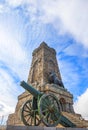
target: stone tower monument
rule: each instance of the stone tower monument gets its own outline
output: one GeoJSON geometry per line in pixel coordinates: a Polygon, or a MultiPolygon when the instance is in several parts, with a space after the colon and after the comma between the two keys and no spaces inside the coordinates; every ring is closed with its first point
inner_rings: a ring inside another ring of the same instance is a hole
{"type": "MultiPolygon", "coordinates": [[[[51,93],[55,94],[60,102],[61,106],[61,108],[63,115],[67,116],[69,119],[73,117],[73,118],[77,116],[78,119],[81,115],[76,115],[73,109],[73,95],[68,91],[67,90],[64,86],[62,82],[62,80],[60,72],[57,61],[56,56],[56,51],[52,48],[51,48],[44,42],[42,42],[38,48],[34,50],[32,56],[33,56],[32,61],[28,78],[28,84],[30,84],[38,90],[47,93],[51,93]],[[50,74],[55,74],[54,77],[56,79],[56,83],[54,80],[53,81],[51,76],[51,82],[50,80],[50,74]],[[57,79],[59,80],[61,84],[58,84],[57,79]],[[69,117],[69,115],[70,115],[72,116],[69,117]]],[[[18,97],[18,102],[16,106],[15,113],[9,115],[7,123],[9,125],[23,125],[23,124],[20,118],[20,110],[24,102],[32,98],[32,97],[33,96],[26,91],[19,96],[18,97]]],[[[73,122],[74,124],[74,121],[73,122]]],[[[79,123],[78,124],[79,126],[79,123]]]]}
{"type": "Polygon", "coordinates": [[[58,79],[62,81],[59,68],[58,65],[56,57],[56,51],[52,48],[51,48],[44,42],[42,42],[38,48],[34,50],[32,55],[33,57],[31,66],[28,78],[28,83],[34,85],[32,86],[36,86],[39,90],[44,91],[52,91],[54,90],[56,94],[57,90],[59,94],[59,98],[61,102],[62,108],[62,110],[74,113],[73,106],[72,107],[73,103],[73,97],[71,93],[69,92],[64,88],[56,84],[52,83],[50,83],[49,78],[50,72],[54,72],[56,75],[58,79]],[[61,94],[62,93],[64,94],[61,94]]]}
{"type": "Polygon", "coordinates": [[[48,47],[46,43],[42,42],[44,43],[40,44],[39,48],[35,49],[33,52],[33,57],[31,66],[30,71],[28,78],[28,83],[32,83],[31,84],[36,82],[38,84],[42,85],[50,82],[48,80],[49,76],[49,72],[53,71],[54,72],[55,72],[60,80],[61,80],[60,72],[58,66],[56,58],[56,51],[52,48],[48,47]]]}

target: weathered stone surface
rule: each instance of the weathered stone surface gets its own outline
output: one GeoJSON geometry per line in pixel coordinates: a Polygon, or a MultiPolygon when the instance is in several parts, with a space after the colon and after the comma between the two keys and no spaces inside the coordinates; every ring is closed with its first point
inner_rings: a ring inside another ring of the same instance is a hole
{"type": "Polygon", "coordinates": [[[47,44],[43,42],[38,48],[33,51],[33,57],[31,67],[29,74],[28,81],[28,83],[35,83],[36,81],[36,84],[43,85],[41,84],[49,83],[49,79],[48,81],[49,76],[49,72],[54,71],[57,75],[60,80],[61,78],[61,77],[59,69],[56,58],[56,51],[54,49],[49,47],[48,45],[47,47],[47,44]]]}
{"type": "MultiPolygon", "coordinates": [[[[61,75],[60,72],[57,61],[56,56],[56,51],[52,48],[50,48],[45,42],[41,43],[39,47],[33,51],[33,56],[30,70],[27,82],[33,86],[38,90],[45,93],[53,93],[56,97],[57,95],[58,100],[60,101],[62,112],[66,112],[71,114],[70,115],[65,113],[62,114],[68,117],[74,124],[74,120],[75,120],[75,124],[77,124],[77,127],[84,126],[82,127],[86,127],[88,126],[88,122],[84,120],[85,121],[79,121],[79,120],[74,112],[73,107],[73,96],[67,89],[60,86],[56,84],[51,84],[49,81],[49,76],[50,72],[55,72],[58,79],[62,81],[61,75]]],[[[21,120],[20,115],[21,108],[24,103],[25,102],[30,99],[32,99],[32,95],[26,91],[25,92],[18,96],[18,102],[16,106],[15,113],[9,115],[7,123],[7,125],[13,125],[15,126],[24,125],[21,120]]],[[[45,125],[41,124],[39,125],[43,126],[45,125]]],[[[46,129],[48,129],[47,127],[46,129]]],[[[51,129],[53,129],[52,127],[51,129]]]]}

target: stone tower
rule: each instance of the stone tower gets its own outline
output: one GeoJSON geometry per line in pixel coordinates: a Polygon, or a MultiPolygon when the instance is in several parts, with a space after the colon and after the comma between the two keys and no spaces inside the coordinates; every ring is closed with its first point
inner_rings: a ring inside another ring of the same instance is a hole
{"type": "Polygon", "coordinates": [[[54,92],[53,93],[58,91],[58,94],[55,93],[55,95],[59,96],[62,108],[62,110],[70,112],[74,113],[72,112],[74,112],[73,108],[72,104],[73,106],[73,98],[72,94],[65,89],[66,88],[61,87],[58,85],[54,84],[50,84],[49,81],[49,73],[51,72],[55,72],[57,77],[58,77],[58,79],[62,81],[60,72],[56,57],[56,53],[55,49],[51,48],[44,42],[42,42],[38,48],[33,51],[32,56],[33,56],[30,70],[28,78],[28,83],[33,85],[33,86],[37,87],[37,89],[44,92],[48,91],[52,91],[54,88],[54,92]],[[61,94],[62,93],[64,94],[61,94]]]}
{"type": "Polygon", "coordinates": [[[53,71],[53,73],[54,71],[60,80],[61,80],[61,77],[57,62],[56,55],[56,51],[52,48],[48,47],[46,43],[44,41],[43,44],[42,42],[38,48],[34,50],[32,55],[33,57],[31,66],[28,78],[28,82],[29,84],[36,83],[42,85],[50,82],[48,80],[49,74],[49,72],[53,71]]]}
{"type": "MultiPolygon", "coordinates": [[[[57,78],[62,82],[62,80],[58,65],[56,57],[56,51],[52,48],[51,48],[44,42],[42,42],[38,48],[33,51],[32,56],[33,56],[31,65],[27,82],[37,89],[38,90],[47,93],[51,93],[55,94],[60,102],[63,115],[64,115],[72,121],[72,119],[74,124],[74,119],[79,119],[81,116],[82,115],[75,114],[73,107],[73,96],[65,87],[61,86],[60,85],[53,82],[50,82],[49,78],[50,72],[54,72],[55,73],[57,78]]],[[[25,102],[30,99],[32,99],[32,95],[26,91],[25,92],[18,96],[18,102],[16,106],[15,113],[9,115],[7,123],[9,125],[24,125],[21,120],[20,117],[20,110],[24,102],[25,102]]],[[[78,121],[78,126],[80,125],[81,128],[82,123],[80,123],[79,124],[80,121],[78,121]]],[[[75,124],[77,124],[77,120],[76,120],[75,124]]]]}

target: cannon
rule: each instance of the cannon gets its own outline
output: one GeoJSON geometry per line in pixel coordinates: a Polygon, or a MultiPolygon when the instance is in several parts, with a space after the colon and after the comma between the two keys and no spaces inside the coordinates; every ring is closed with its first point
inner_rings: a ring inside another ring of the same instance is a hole
{"type": "Polygon", "coordinates": [[[33,95],[33,99],[31,100],[26,101],[23,105],[21,109],[21,118],[24,124],[26,125],[33,126],[31,125],[38,126],[41,122],[45,125],[49,127],[52,127],[58,125],[59,123],[67,127],[75,127],[75,124],[74,124],[69,120],[61,114],[61,108],[60,103],[56,96],[55,95],[50,93],[50,94],[43,93],[35,89],[35,88],[28,84],[24,81],[22,81],[20,85],[26,90],[33,95]]]}

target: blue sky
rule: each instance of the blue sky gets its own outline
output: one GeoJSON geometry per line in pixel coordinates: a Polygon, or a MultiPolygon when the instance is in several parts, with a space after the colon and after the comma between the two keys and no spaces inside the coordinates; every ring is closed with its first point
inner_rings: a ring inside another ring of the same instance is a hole
{"type": "Polygon", "coordinates": [[[88,1],[86,0],[46,0],[48,1],[40,0],[42,1],[36,0],[0,0],[0,115],[7,115],[10,113],[14,112],[17,101],[18,95],[24,91],[19,85],[21,80],[27,81],[27,79],[32,58],[32,51],[39,46],[42,41],[45,41],[48,45],[56,50],[57,54],[57,58],[62,78],[64,85],[74,96],[74,106],[75,112],[82,114],[83,117],[88,118],[88,75],[88,29],[88,1]]]}

